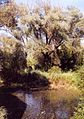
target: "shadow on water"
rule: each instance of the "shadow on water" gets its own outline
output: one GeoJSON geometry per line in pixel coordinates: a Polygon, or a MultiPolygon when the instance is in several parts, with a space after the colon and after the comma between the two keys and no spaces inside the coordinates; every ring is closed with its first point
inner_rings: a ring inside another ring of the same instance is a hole
{"type": "Polygon", "coordinates": [[[75,107],[77,106],[78,101],[75,97],[75,100],[74,98],[69,100],[62,98],[62,97],[58,99],[57,97],[60,95],[57,95],[57,92],[52,90],[49,91],[48,89],[47,91],[33,92],[29,94],[26,93],[25,96],[25,102],[27,105],[27,106],[24,117],[23,119],[71,119],[69,118],[73,115],[75,107]],[[54,94],[54,98],[53,96],[54,94]]]}
{"type": "Polygon", "coordinates": [[[20,99],[13,95],[9,93],[2,93],[4,94],[0,94],[0,107],[3,106],[6,108],[7,112],[7,119],[21,119],[25,110],[26,110],[26,106],[25,102],[21,101],[20,99]]]}
{"type": "Polygon", "coordinates": [[[71,119],[69,118],[73,115],[75,107],[77,106],[78,101],[78,97],[74,97],[69,99],[67,97],[66,99],[66,94],[62,94],[56,90],[45,90],[43,91],[27,92],[20,90],[16,90],[18,91],[13,91],[10,93],[1,93],[0,96],[0,106],[4,106],[7,110],[8,114],[8,119],[71,119]]]}
{"type": "MultiPolygon", "coordinates": [[[[46,90],[42,91],[26,92],[29,90],[23,91],[18,89],[21,89],[19,88],[12,89],[12,87],[7,89],[3,87],[3,89],[1,86],[0,91],[0,106],[4,106],[7,110],[8,114],[8,119],[71,119],[69,118],[73,115],[75,107],[77,106],[79,96],[78,98],[77,96],[79,95],[74,88],[69,90],[64,89],[56,90],[46,90]]],[[[48,86],[49,84],[48,80],[43,76],[38,73],[34,72],[27,74],[24,75],[16,74],[13,75],[12,79],[11,79],[11,75],[9,76],[8,77],[9,83],[11,82],[10,79],[13,81],[15,82],[13,83],[22,83],[22,85],[25,81],[26,86],[29,88],[38,88],[48,86]]]]}

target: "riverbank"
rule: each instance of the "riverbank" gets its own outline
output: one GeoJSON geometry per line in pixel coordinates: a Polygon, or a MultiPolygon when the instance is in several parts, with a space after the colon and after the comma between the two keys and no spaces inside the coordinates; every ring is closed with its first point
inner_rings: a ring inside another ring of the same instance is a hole
{"type": "MultiPolygon", "coordinates": [[[[29,76],[27,73],[20,76],[19,74],[19,78],[19,79],[13,79],[13,82],[11,79],[10,83],[8,79],[7,83],[8,81],[7,85],[5,81],[4,83],[5,79],[4,81],[0,80],[0,87],[5,88],[18,88],[26,90],[33,90],[31,91],[38,90],[55,89],[59,89],[61,88],[68,89],[68,90],[72,88],[79,89],[79,88],[83,89],[83,83],[84,85],[83,80],[84,76],[83,75],[83,67],[77,70],[78,71],[74,71],[62,72],[59,68],[55,68],[53,67],[52,69],[47,72],[42,71],[38,70],[33,70],[30,74],[29,72],[29,76]]],[[[18,78],[18,76],[16,76],[17,78],[18,78]]]]}
{"type": "MultiPolygon", "coordinates": [[[[49,85],[41,87],[41,85],[37,87],[35,86],[37,86],[35,81],[33,84],[33,87],[31,82],[31,87],[27,87],[27,85],[24,85],[16,83],[17,84],[13,83],[12,82],[10,86],[6,86],[2,83],[0,87],[0,93],[2,101],[0,101],[4,103],[0,105],[5,105],[5,108],[1,106],[1,110],[2,116],[4,115],[9,117],[15,116],[14,118],[19,117],[18,119],[24,119],[24,117],[31,119],[33,118],[31,117],[35,117],[35,119],[39,119],[40,117],[44,117],[41,119],[45,119],[46,116],[48,116],[48,119],[55,118],[56,116],[58,117],[59,108],[63,110],[60,110],[60,116],[65,117],[68,119],[68,118],[72,117],[75,110],[75,106],[77,106],[78,102],[82,96],[81,90],[83,90],[83,89],[82,85],[80,89],[80,86],[77,84],[80,84],[81,79],[80,75],[76,72],[60,72],[52,71],[54,72],[48,71],[50,72],[33,71],[36,72],[32,74],[39,74],[40,77],[41,76],[46,77],[49,83],[49,85]],[[41,99],[45,101],[42,102],[43,106],[44,111],[43,109],[42,111],[38,106],[38,105],[41,106],[40,103],[41,99]],[[14,101],[14,104],[18,105],[19,108],[14,108],[13,101],[14,101]],[[44,107],[44,103],[48,105],[49,106],[44,107]],[[11,105],[11,107],[10,108],[7,104],[9,103],[11,105]],[[5,98],[9,100],[6,104],[6,102],[5,98]],[[39,110],[36,114],[36,111],[34,110],[38,110],[40,109],[40,113],[39,110]],[[54,114],[53,112],[52,108],[55,109],[54,114]],[[52,111],[48,112],[45,112],[48,110],[52,110],[52,111]],[[24,107],[23,110],[21,105],[25,106],[24,107]],[[28,102],[32,100],[33,101],[32,103],[28,102]],[[31,112],[27,109],[30,108],[31,112]],[[11,104],[8,102],[11,101],[12,102],[11,104]],[[19,109],[19,113],[18,113],[17,109],[18,111],[19,109]],[[17,112],[15,115],[16,110],[17,112]],[[32,113],[33,111],[34,113],[34,114],[32,113]],[[32,105],[33,102],[33,107],[32,105]],[[30,106],[28,105],[31,104],[30,106]],[[50,118],[49,116],[50,113],[50,118]],[[8,111],[9,109],[9,113],[8,111]],[[11,116],[10,114],[11,112],[11,116]],[[37,114],[37,116],[35,115],[37,114]],[[12,110],[11,108],[12,107],[12,110]],[[20,114],[21,113],[23,114],[20,114]]],[[[33,75],[35,80],[32,80],[32,82],[37,80],[35,77],[35,76],[39,76],[37,75],[33,75]]],[[[41,80],[40,79],[38,84],[39,84],[41,80]]],[[[3,117],[2,119],[4,119],[3,117]]],[[[83,86],[83,83],[82,84],[83,86]]]]}

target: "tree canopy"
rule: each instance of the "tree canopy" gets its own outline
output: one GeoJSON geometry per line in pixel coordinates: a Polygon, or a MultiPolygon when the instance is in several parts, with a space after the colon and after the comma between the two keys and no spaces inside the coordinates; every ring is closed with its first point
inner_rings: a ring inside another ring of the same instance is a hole
{"type": "MultiPolygon", "coordinates": [[[[49,63],[52,61],[54,61],[50,64],[59,64],[60,63],[52,63],[56,61],[56,60],[58,56],[58,62],[63,63],[59,61],[62,60],[63,57],[69,57],[69,59],[71,63],[73,58],[70,58],[77,53],[77,51],[80,53],[82,50],[79,51],[80,47],[81,49],[80,43],[80,39],[84,37],[84,17],[82,13],[77,8],[73,7],[68,7],[67,9],[63,9],[59,7],[53,7],[49,4],[41,4],[40,8],[38,5],[32,9],[31,9],[27,6],[21,5],[17,6],[13,1],[10,6],[10,4],[5,6],[0,7],[0,24],[2,24],[8,26],[11,30],[15,37],[17,39],[26,46],[25,47],[28,55],[29,50],[28,49],[30,41],[31,40],[32,44],[31,46],[32,48],[34,42],[36,44],[35,48],[37,45],[36,51],[37,51],[37,56],[35,50],[31,50],[35,53],[31,53],[37,57],[38,54],[39,54],[43,56],[44,58],[44,55],[48,55],[47,59],[48,57],[48,60],[50,56],[52,60],[49,63]],[[65,56],[66,54],[71,56],[65,56]],[[40,49],[39,52],[37,50],[38,49],[40,49]],[[39,45],[40,48],[38,48],[39,45]],[[33,43],[32,40],[33,39],[33,43]],[[69,49],[69,53],[68,51],[69,49]],[[47,53],[48,51],[48,54],[47,53]]],[[[63,62],[65,61],[64,59],[63,62]]],[[[68,64],[68,61],[67,62],[68,64]]],[[[51,66],[53,65],[50,65],[51,66]]]]}

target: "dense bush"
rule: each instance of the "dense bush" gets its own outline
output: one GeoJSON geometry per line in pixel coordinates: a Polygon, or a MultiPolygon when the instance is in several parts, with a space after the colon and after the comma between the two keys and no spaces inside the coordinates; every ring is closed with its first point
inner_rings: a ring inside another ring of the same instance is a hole
{"type": "Polygon", "coordinates": [[[58,54],[61,62],[61,66],[62,70],[66,70],[66,71],[71,69],[74,70],[78,68],[76,67],[78,67],[82,65],[83,65],[83,49],[79,46],[74,47],[72,44],[72,42],[68,41],[66,42],[64,42],[66,43],[61,46],[61,50],[58,50],[58,54]]]}
{"type": "Polygon", "coordinates": [[[13,77],[18,74],[19,73],[21,73],[19,72],[23,70],[27,67],[26,58],[26,52],[25,52],[23,47],[20,42],[13,41],[13,43],[12,45],[12,41],[10,41],[15,39],[11,39],[11,40],[7,38],[4,40],[3,38],[2,43],[5,44],[6,41],[6,45],[7,46],[3,45],[3,47],[4,48],[0,49],[0,60],[1,58],[0,63],[1,70],[0,73],[1,75],[4,80],[9,82],[10,81],[15,78],[13,77]],[[7,45],[6,39],[8,42],[8,43],[7,45]],[[7,48],[8,45],[10,47],[7,48]],[[10,50],[11,47],[12,50],[10,50]],[[15,46],[14,44],[15,42],[15,46]],[[13,45],[13,47],[11,46],[13,45]]]}

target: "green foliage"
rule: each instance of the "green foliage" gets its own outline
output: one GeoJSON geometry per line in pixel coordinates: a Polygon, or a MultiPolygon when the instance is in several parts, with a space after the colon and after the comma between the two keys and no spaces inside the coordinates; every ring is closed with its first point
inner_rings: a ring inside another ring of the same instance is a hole
{"type": "Polygon", "coordinates": [[[76,112],[75,112],[73,117],[69,118],[72,119],[84,119],[84,98],[81,98],[81,99],[76,109],[76,112]]]}
{"type": "Polygon", "coordinates": [[[80,81],[80,76],[75,72],[70,71],[66,72],[62,72],[60,68],[55,66],[53,67],[52,68],[47,71],[49,72],[41,71],[37,70],[37,72],[38,72],[44,76],[48,79],[49,79],[50,82],[55,82],[59,80],[65,81],[71,84],[72,85],[78,86],[78,82],[80,81]]]}
{"type": "Polygon", "coordinates": [[[80,67],[76,72],[77,74],[80,78],[79,82],[78,80],[78,85],[81,90],[81,91],[83,94],[84,96],[84,65],[80,67]]]}
{"type": "Polygon", "coordinates": [[[81,97],[75,112],[74,113],[73,117],[69,118],[72,119],[84,119],[84,65],[80,66],[82,67],[78,67],[80,68],[75,72],[77,76],[78,76],[80,80],[77,80],[77,85],[81,91],[82,93],[82,97],[81,97]]]}
{"type": "Polygon", "coordinates": [[[84,23],[84,17],[79,10],[74,7],[70,7],[66,10],[61,9],[56,7],[52,8],[50,5],[46,4],[44,5],[42,2],[42,6],[36,6],[33,10],[28,8],[28,7],[22,5],[18,6],[13,3],[15,2],[12,2],[11,5],[6,6],[5,9],[2,6],[0,9],[1,9],[0,16],[1,20],[0,22],[5,25],[9,27],[14,26],[12,29],[12,31],[15,37],[20,40],[22,39],[23,35],[25,35],[26,39],[26,46],[27,44],[26,50],[28,53],[27,61],[27,65],[33,66],[34,68],[34,65],[39,64],[41,65],[43,69],[47,71],[49,69],[54,65],[61,65],[61,68],[64,70],[68,70],[73,69],[77,66],[82,64],[82,51],[80,47],[80,38],[83,37],[84,31],[83,27],[84,23]],[[15,25],[15,23],[13,23],[17,15],[19,15],[19,20],[17,21],[20,27],[22,28],[18,29],[15,25]],[[41,52],[45,53],[46,55],[48,51],[48,55],[46,62],[44,56],[41,52]],[[58,53],[57,55],[57,51],[60,45],[61,47],[62,45],[60,52],[61,50],[60,54],[58,53]],[[28,39],[30,36],[31,44],[31,46],[28,39]],[[49,55],[52,51],[53,52],[52,55],[49,55]],[[46,49],[47,45],[49,48],[46,49]]]}
{"type": "Polygon", "coordinates": [[[32,39],[34,38],[31,38],[31,40],[27,42],[26,46],[27,58],[27,66],[30,66],[34,68],[35,65],[38,64],[39,64],[39,57],[41,57],[42,53],[41,55],[41,51],[43,48],[43,44],[39,41],[34,41],[37,39],[33,40],[32,39]]]}
{"type": "Polygon", "coordinates": [[[58,54],[60,58],[61,62],[61,67],[62,69],[67,71],[68,70],[72,69],[73,70],[77,68],[77,67],[82,65],[83,63],[83,50],[80,46],[76,45],[74,48],[73,43],[72,41],[68,41],[66,42],[62,45],[60,50],[58,50],[58,54]]]}
{"type": "Polygon", "coordinates": [[[5,38],[1,39],[1,41],[4,45],[5,43],[7,44],[2,46],[4,47],[1,49],[0,50],[0,59],[1,57],[0,64],[0,69],[1,67],[0,73],[2,77],[2,79],[4,79],[6,81],[12,80],[12,77],[13,79],[16,74],[17,76],[17,73],[21,73],[19,72],[23,70],[27,67],[26,58],[26,54],[23,47],[20,42],[19,42],[16,40],[13,41],[13,43],[12,45],[12,40],[14,39],[11,39],[11,40],[7,38],[3,39],[5,38]],[[8,48],[6,47],[9,46],[8,48]],[[11,46],[13,45],[13,47],[11,46]]]}
{"type": "Polygon", "coordinates": [[[70,38],[74,38],[76,39],[82,37],[84,32],[83,29],[83,27],[81,27],[84,23],[84,18],[80,11],[74,7],[68,8],[68,10],[64,11],[63,9],[55,7],[53,8],[49,5],[45,4],[45,6],[42,2],[42,6],[38,7],[40,6],[35,7],[32,11],[31,9],[26,12],[25,11],[23,7],[24,15],[20,16],[20,20],[22,21],[19,21],[23,24],[27,24],[28,28],[27,29],[28,35],[30,31],[30,34],[32,34],[32,32],[37,39],[41,39],[43,42],[43,38],[45,37],[46,41],[46,44],[54,44],[55,47],[57,47],[61,42],[66,40],[70,38]],[[43,35],[44,37],[42,37],[43,35]]]}
{"type": "Polygon", "coordinates": [[[18,71],[19,70],[23,70],[27,67],[26,56],[27,56],[26,52],[24,52],[23,46],[20,44],[16,44],[16,47],[14,48],[16,48],[14,52],[13,53],[11,65],[13,70],[18,71]]]}
{"type": "MultiPolygon", "coordinates": [[[[60,70],[60,68],[64,71],[73,70],[77,68],[81,65],[83,64],[83,51],[81,47],[80,46],[80,38],[83,37],[84,31],[83,27],[84,23],[84,17],[80,12],[78,9],[72,7],[67,9],[68,10],[62,10],[64,9],[54,7],[54,8],[46,4],[41,6],[36,7],[32,10],[33,9],[29,9],[24,6],[18,6],[18,11],[16,6],[13,3],[12,6],[6,6],[4,10],[4,7],[1,7],[0,18],[0,23],[12,28],[12,31],[14,35],[17,39],[21,40],[23,34],[24,35],[26,36],[26,43],[23,47],[21,44],[22,43],[15,39],[5,38],[0,38],[0,42],[4,43],[3,44],[3,48],[0,51],[0,59],[1,57],[0,65],[0,69],[5,73],[3,73],[6,78],[8,74],[13,74],[14,72],[19,73],[25,73],[24,69],[28,66],[33,67],[34,70],[36,65],[44,72],[39,71],[41,73],[49,79],[54,81],[55,80],[61,79],[66,80],[73,82],[77,84],[77,81],[79,81],[83,74],[81,72],[80,74],[73,72],[70,71],[65,73],[60,70]],[[13,21],[17,15],[18,13],[19,17],[18,24],[22,26],[19,30],[18,28],[13,21]]],[[[80,84],[83,85],[83,83],[80,84]]]]}
{"type": "Polygon", "coordinates": [[[32,40],[32,39],[26,43],[27,58],[27,64],[28,66],[32,66],[33,68],[38,66],[39,67],[40,65],[40,69],[48,71],[48,69],[49,69],[54,65],[58,65],[56,66],[60,65],[60,61],[58,56],[56,52],[53,52],[51,46],[49,45],[47,45],[43,43],[40,41],[36,41],[36,39],[32,40]]]}
{"type": "MultiPolygon", "coordinates": [[[[82,29],[83,21],[84,17],[79,10],[74,7],[69,7],[68,10],[64,10],[60,8],[53,8],[50,6],[46,4],[44,5],[41,6],[43,7],[36,7],[32,10],[25,12],[23,8],[24,14],[25,15],[20,16],[20,21],[22,25],[26,25],[25,29],[26,31],[27,37],[30,36],[34,36],[34,38],[33,38],[36,42],[41,41],[42,45],[43,43],[44,51],[41,51],[45,54],[48,52],[49,55],[51,51],[53,56],[50,55],[47,59],[49,59],[45,62],[44,54],[42,57],[40,50],[38,53],[38,49],[43,49],[43,48],[40,48],[36,49],[36,53],[34,54],[32,49],[32,56],[33,57],[29,58],[29,63],[27,64],[32,64],[33,66],[36,62],[38,64],[39,61],[40,61],[41,64],[43,69],[47,71],[49,69],[54,65],[61,65],[61,67],[64,71],[65,70],[75,69],[77,66],[82,65],[83,59],[83,52],[80,46],[80,38],[83,37],[83,27],[82,29]],[[61,46],[60,53],[59,52],[57,56],[57,51],[59,48],[59,46],[61,46]],[[48,51],[46,51],[46,46],[50,47],[49,48],[48,51]],[[51,61],[48,60],[51,59],[51,61]],[[45,47],[44,45],[45,43],[45,47]],[[39,56],[40,54],[40,58],[39,56]],[[38,62],[38,58],[39,60],[38,62]],[[44,62],[41,62],[42,61],[44,62]]],[[[33,49],[35,49],[34,46],[33,49]]]]}

